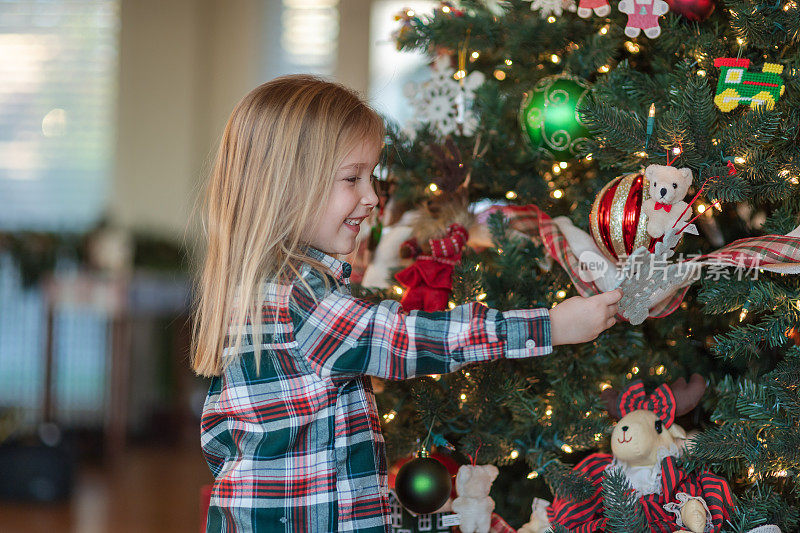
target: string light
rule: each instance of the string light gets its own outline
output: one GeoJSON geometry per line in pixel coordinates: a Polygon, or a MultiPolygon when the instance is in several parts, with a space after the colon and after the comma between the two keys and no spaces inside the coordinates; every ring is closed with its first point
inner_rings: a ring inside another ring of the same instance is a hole
{"type": "Polygon", "coordinates": [[[485,293],[480,293],[476,298],[477,301],[483,301],[487,296],[487,294],[485,293]]]}
{"type": "Polygon", "coordinates": [[[519,456],[519,452],[516,450],[512,450],[509,456],[511,459],[515,459],[519,456]]]}
{"type": "Polygon", "coordinates": [[[383,415],[384,420],[388,422],[393,420],[397,414],[396,411],[393,410],[383,415]]]}
{"type": "Polygon", "coordinates": [[[743,46],[746,44],[746,40],[740,37],[739,36],[736,40],[739,45],[739,46],[743,46]]]}
{"type": "Polygon", "coordinates": [[[625,41],[625,46],[628,51],[632,53],[637,53],[641,50],[640,49],[639,45],[631,41],[625,41]]]}
{"type": "Polygon", "coordinates": [[[640,370],[638,366],[634,366],[631,371],[632,374],[638,374],[640,370]]]}
{"type": "Polygon", "coordinates": [[[517,195],[515,191],[508,191],[505,196],[506,196],[507,199],[514,199],[518,196],[517,195]]]}
{"type": "Polygon", "coordinates": [[[538,477],[539,475],[539,474],[536,470],[532,471],[527,475],[527,479],[534,479],[538,477]]]}
{"type": "Polygon", "coordinates": [[[434,183],[430,183],[432,184],[429,184],[428,189],[430,192],[435,192],[438,190],[438,186],[434,183]]]}
{"type": "Polygon", "coordinates": [[[437,374],[432,374],[430,377],[435,380],[438,381],[441,377],[441,375],[437,374]]]}
{"type": "Polygon", "coordinates": [[[706,71],[703,69],[701,69],[697,71],[697,75],[701,77],[707,76],[706,75],[706,71]]]}
{"type": "Polygon", "coordinates": [[[605,25],[599,30],[599,34],[602,35],[604,35],[608,33],[610,27],[609,25],[605,25]]]}
{"type": "Polygon", "coordinates": [[[463,394],[460,395],[460,399],[463,401],[467,400],[466,399],[466,394],[461,393],[463,394]]]}
{"type": "Polygon", "coordinates": [[[448,308],[452,310],[453,309],[454,309],[456,305],[455,303],[451,301],[452,302],[448,302],[448,308]]]}
{"type": "Polygon", "coordinates": [[[554,23],[556,20],[557,19],[553,16],[549,16],[547,20],[548,23],[554,23]]]}
{"type": "Polygon", "coordinates": [[[470,375],[470,372],[466,372],[464,373],[465,377],[470,377],[471,373],[470,375]]]}
{"type": "Polygon", "coordinates": [[[594,436],[594,440],[596,441],[600,441],[602,438],[602,434],[600,433],[596,433],[594,436]]]}
{"type": "Polygon", "coordinates": [[[734,160],[737,164],[743,164],[747,161],[746,160],[745,158],[741,156],[737,156],[734,160]]]}
{"type": "Polygon", "coordinates": [[[407,16],[409,17],[413,17],[415,16],[415,12],[412,10],[408,10],[406,13],[407,16]]]}
{"type": "Polygon", "coordinates": [[[748,311],[747,309],[743,307],[739,315],[739,320],[740,322],[744,320],[748,313],[748,311]]]}
{"type": "Polygon", "coordinates": [[[604,382],[599,385],[600,390],[603,391],[607,389],[611,388],[611,384],[607,382],[604,382]]]}
{"type": "Polygon", "coordinates": [[[665,366],[663,365],[658,365],[660,366],[656,367],[655,371],[657,375],[662,375],[665,371],[665,366]]]}
{"type": "Polygon", "coordinates": [[[648,155],[647,152],[643,151],[637,151],[639,152],[635,152],[635,155],[641,158],[645,158],[649,156],[648,155]]]}
{"type": "Polygon", "coordinates": [[[786,477],[788,474],[789,473],[785,470],[780,470],[774,473],[774,476],[779,477],[786,477]]]}
{"type": "Polygon", "coordinates": [[[573,448],[569,445],[567,444],[563,444],[561,447],[562,450],[566,453],[571,453],[573,452],[573,448]]]}
{"type": "Polygon", "coordinates": [[[553,411],[551,407],[549,406],[548,406],[545,412],[545,415],[549,417],[550,416],[552,415],[553,411]]]}
{"type": "Polygon", "coordinates": [[[605,73],[609,72],[610,68],[610,66],[608,65],[604,65],[598,68],[598,72],[603,73],[605,73]]]}
{"type": "Polygon", "coordinates": [[[585,156],[586,161],[592,161],[593,157],[593,153],[590,153],[585,156]]]}
{"type": "Polygon", "coordinates": [[[783,6],[783,10],[786,11],[788,11],[797,7],[797,4],[793,1],[789,1],[788,3],[783,6]]]}
{"type": "Polygon", "coordinates": [[[591,416],[591,411],[587,411],[586,413],[585,411],[585,418],[587,418],[591,416]]]}
{"type": "Polygon", "coordinates": [[[496,69],[493,74],[496,79],[500,81],[504,80],[506,77],[506,73],[500,69],[496,69]]]}
{"type": "Polygon", "coordinates": [[[561,170],[562,170],[560,166],[561,165],[556,164],[554,166],[553,164],[552,170],[554,174],[560,174],[561,170]]]}
{"type": "Polygon", "coordinates": [[[395,293],[399,295],[402,295],[404,291],[401,287],[397,286],[394,286],[393,288],[395,293]]]}
{"type": "Polygon", "coordinates": [[[556,199],[560,199],[563,195],[563,191],[559,189],[557,189],[553,191],[552,196],[556,199]]]}
{"type": "Polygon", "coordinates": [[[473,60],[477,60],[480,56],[480,53],[477,51],[475,51],[471,53],[471,57],[473,60]]]}
{"type": "Polygon", "coordinates": [[[682,153],[682,151],[680,147],[677,146],[672,148],[672,154],[674,155],[678,155],[682,153]]]}
{"type": "Polygon", "coordinates": [[[442,12],[445,13],[449,13],[450,11],[450,10],[449,6],[445,5],[442,8],[442,12]]]}
{"type": "Polygon", "coordinates": [[[701,203],[698,203],[697,207],[697,211],[702,214],[703,213],[705,212],[706,208],[707,207],[703,204],[701,203]]]}
{"type": "Polygon", "coordinates": [[[566,291],[562,290],[558,290],[556,294],[557,298],[562,299],[566,296],[566,291]]]}
{"type": "Polygon", "coordinates": [[[557,54],[552,54],[550,58],[551,62],[555,64],[556,64],[560,63],[561,59],[557,54]]]}
{"type": "Polygon", "coordinates": [[[456,80],[460,80],[464,78],[466,76],[466,72],[463,70],[459,70],[454,73],[453,78],[456,80]]]}
{"type": "Polygon", "coordinates": [[[511,59],[505,59],[505,61],[504,61],[507,66],[511,66],[513,62],[512,61],[511,59]]]}

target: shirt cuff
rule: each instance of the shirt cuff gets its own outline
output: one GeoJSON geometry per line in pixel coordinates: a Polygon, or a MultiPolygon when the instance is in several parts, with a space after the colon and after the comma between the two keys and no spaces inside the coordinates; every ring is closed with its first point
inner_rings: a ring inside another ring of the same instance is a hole
{"type": "Polygon", "coordinates": [[[506,358],[521,358],[535,356],[546,355],[552,352],[553,348],[551,344],[551,327],[549,310],[545,308],[506,311],[502,313],[506,328],[506,358]]]}

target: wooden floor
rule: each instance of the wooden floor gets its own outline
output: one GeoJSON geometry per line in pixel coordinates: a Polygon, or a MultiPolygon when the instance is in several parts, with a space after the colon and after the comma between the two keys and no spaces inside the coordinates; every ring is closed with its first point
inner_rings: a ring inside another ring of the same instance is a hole
{"type": "Polygon", "coordinates": [[[198,439],[196,447],[187,445],[184,449],[166,448],[136,448],[128,450],[115,468],[95,466],[80,468],[72,500],[62,504],[21,504],[0,501],[0,533],[198,533],[200,529],[200,486],[211,482],[212,476],[200,452],[198,439]]]}

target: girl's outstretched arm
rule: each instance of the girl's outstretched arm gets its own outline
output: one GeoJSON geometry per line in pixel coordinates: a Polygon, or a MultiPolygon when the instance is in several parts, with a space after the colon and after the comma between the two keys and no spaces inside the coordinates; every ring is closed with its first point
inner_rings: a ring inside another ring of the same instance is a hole
{"type": "MultiPolygon", "coordinates": [[[[344,377],[366,374],[392,380],[401,380],[420,375],[450,373],[470,363],[507,358],[518,358],[549,354],[552,350],[549,309],[535,309],[500,312],[479,303],[468,303],[447,311],[431,313],[416,311],[405,313],[398,302],[389,300],[376,304],[367,302],[335,289],[316,303],[302,284],[295,284],[290,301],[290,311],[299,353],[307,359],[316,373],[324,378],[344,377]]],[[[318,295],[315,279],[307,279],[318,295]]]]}

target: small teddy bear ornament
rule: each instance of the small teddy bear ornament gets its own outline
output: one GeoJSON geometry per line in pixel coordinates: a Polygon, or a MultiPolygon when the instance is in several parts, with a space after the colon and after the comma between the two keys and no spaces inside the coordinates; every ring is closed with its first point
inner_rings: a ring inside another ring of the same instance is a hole
{"type": "Polygon", "coordinates": [[[459,468],[456,478],[456,489],[459,496],[452,501],[452,510],[459,515],[461,533],[486,533],[490,532],[492,512],[495,506],[494,500],[489,495],[492,483],[498,475],[498,468],[493,465],[464,465],[459,468]]]}
{"type": "Polygon", "coordinates": [[[668,228],[675,227],[677,231],[683,230],[697,235],[696,228],[692,225],[684,227],[691,216],[691,211],[683,200],[693,182],[693,177],[691,169],[652,164],[645,169],[645,176],[649,184],[649,197],[642,203],[642,211],[647,215],[647,231],[650,236],[655,239],[662,237],[668,228]]]}

